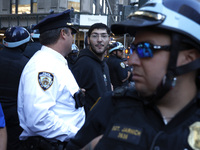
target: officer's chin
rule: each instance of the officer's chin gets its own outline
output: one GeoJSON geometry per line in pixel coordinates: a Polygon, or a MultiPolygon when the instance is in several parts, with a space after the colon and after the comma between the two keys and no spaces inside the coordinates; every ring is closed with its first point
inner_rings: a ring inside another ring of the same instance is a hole
{"type": "Polygon", "coordinates": [[[136,88],[136,90],[138,93],[140,97],[142,97],[146,98],[150,97],[155,93],[153,92],[148,91],[140,90],[136,88]]]}

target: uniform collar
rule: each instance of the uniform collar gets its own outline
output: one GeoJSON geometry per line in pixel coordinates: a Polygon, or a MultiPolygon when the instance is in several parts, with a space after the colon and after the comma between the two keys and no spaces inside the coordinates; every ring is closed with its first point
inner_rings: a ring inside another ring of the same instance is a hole
{"type": "Polygon", "coordinates": [[[49,47],[43,45],[41,48],[42,51],[46,51],[51,54],[55,56],[59,61],[61,61],[67,65],[67,61],[64,57],[64,56],[60,54],[60,53],[53,49],[49,47]]]}

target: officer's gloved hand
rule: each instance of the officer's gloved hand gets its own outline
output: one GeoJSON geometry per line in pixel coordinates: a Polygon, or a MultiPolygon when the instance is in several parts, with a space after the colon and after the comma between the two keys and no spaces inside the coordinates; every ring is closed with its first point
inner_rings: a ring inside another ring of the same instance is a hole
{"type": "Polygon", "coordinates": [[[78,89],[80,90],[76,92],[73,97],[74,98],[76,103],[75,108],[78,109],[79,107],[83,107],[85,103],[85,89],[78,89]]]}

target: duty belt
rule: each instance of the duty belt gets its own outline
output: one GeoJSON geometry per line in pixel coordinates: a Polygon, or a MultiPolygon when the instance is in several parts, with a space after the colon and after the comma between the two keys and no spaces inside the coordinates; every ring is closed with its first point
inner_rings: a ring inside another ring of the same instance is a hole
{"type": "Polygon", "coordinates": [[[40,136],[32,136],[34,137],[30,137],[26,140],[22,141],[22,146],[23,148],[21,149],[26,150],[65,150],[65,148],[67,144],[67,142],[61,142],[59,141],[55,142],[49,141],[49,140],[44,138],[40,136]]]}

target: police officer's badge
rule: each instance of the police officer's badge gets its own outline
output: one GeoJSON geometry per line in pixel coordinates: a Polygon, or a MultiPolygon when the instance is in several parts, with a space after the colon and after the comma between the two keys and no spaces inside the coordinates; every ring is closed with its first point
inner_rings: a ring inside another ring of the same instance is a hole
{"type": "Polygon", "coordinates": [[[53,83],[54,79],[54,77],[51,73],[47,72],[39,72],[38,75],[38,81],[41,88],[45,91],[50,88],[53,83]]]}
{"type": "Polygon", "coordinates": [[[196,122],[189,126],[190,133],[188,137],[188,142],[191,147],[195,150],[200,150],[200,122],[196,122]]]}
{"type": "Polygon", "coordinates": [[[125,64],[122,62],[121,61],[120,66],[123,68],[125,68],[125,64]]]}

